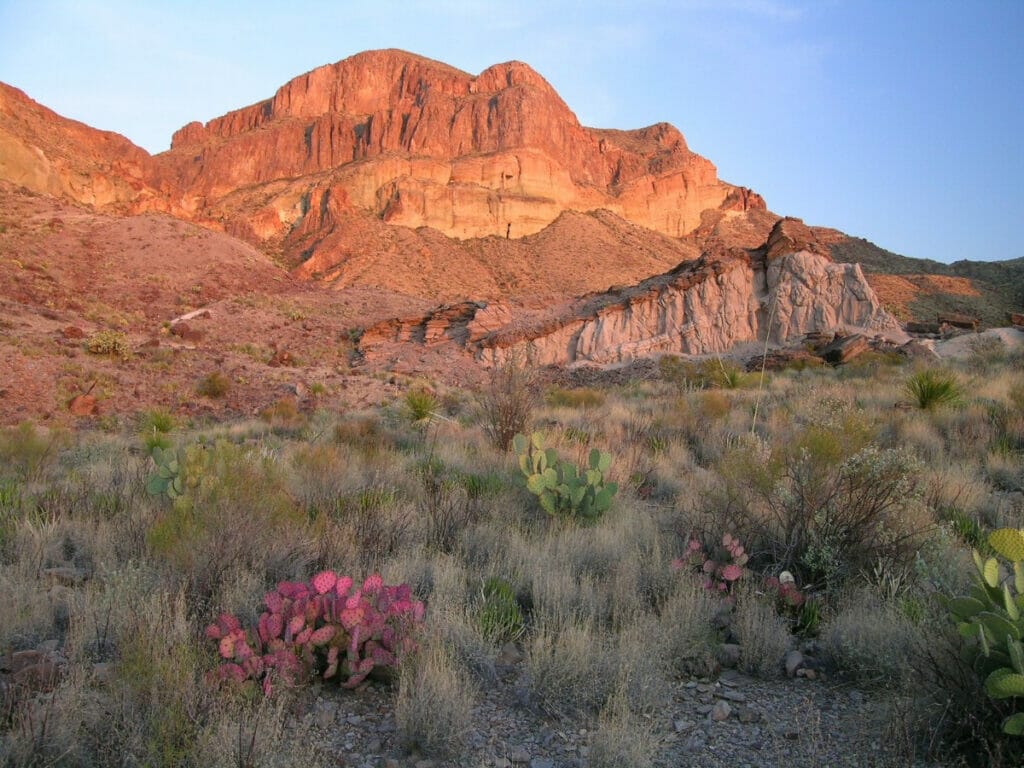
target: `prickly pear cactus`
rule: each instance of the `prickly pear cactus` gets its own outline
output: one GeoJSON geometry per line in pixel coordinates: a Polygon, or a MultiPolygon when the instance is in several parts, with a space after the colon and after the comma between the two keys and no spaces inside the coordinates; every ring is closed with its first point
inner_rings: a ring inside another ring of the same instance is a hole
{"type": "MultiPolygon", "coordinates": [[[[959,632],[969,643],[967,651],[976,670],[984,678],[986,694],[995,699],[1024,698],[1024,614],[1024,531],[1006,528],[994,531],[987,539],[993,550],[1009,562],[1013,572],[1004,574],[996,557],[984,558],[976,552],[972,553],[977,569],[976,582],[969,595],[947,600],[947,608],[957,624],[959,632]]],[[[1016,713],[1003,722],[1003,732],[1014,735],[1024,735],[1024,713],[1016,713]]]]}
{"type": "Polygon", "coordinates": [[[611,464],[611,454],[595,449],[591,451],[586,469],[579,469],[573,463],[560,460],[553,448],[544,449],[541,433],[535,433],[528,439],[519,433],[513,438],[513,446],[518,456],[519,467],[525,478],[527,489],[537,497],[542,508],[550,515],[578,519],[588,522],[596,521],[609,507],[619,487],[613,482],[606,482],[605,475],[611,464]]]}
{"type": "Polygon", "coordinates": [[[155,446],[151,455],[156,466],[156,470],[149,478],[146,485],[147,492],[151,495],[161,497],[165,496],[173,501],[183,494],[184,489],[182,473],[184,458],[174,449],[155,446]]]}

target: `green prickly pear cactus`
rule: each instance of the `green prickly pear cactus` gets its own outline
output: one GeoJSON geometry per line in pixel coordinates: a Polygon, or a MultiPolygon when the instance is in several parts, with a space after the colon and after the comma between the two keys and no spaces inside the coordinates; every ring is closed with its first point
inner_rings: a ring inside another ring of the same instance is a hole
{"type": "MultiPolygon", "coordinates": [[[[1012,569],[1012,579],[1007,572],[1005,580],[998,559],[994,557],[984,558],[975,551],[973,555],[977,570],[976,582],[969,595],[948,600],[946,606],[957,625],[960,633],[969,643],[966,651],[976,670],[983,678],[986,694],[995,699],[1024,698],[1024,588],[1024,530],[1005,528],[993,531],[988,540],[993,550],[1008,561],[1012,569]]],[[[1014,735],[1024,735],[1024,713],[1015,713],[1003,722],[1003,732],[1014,735]]]]}
{"type": "Polygon", "coordinates": [[[182,495],[184,488],[182,473],[184,458],[174,449],[155,446],[152,451],[151,455],[156,466],[156,470],[149,478],[146,485],[147,492],[151,495],[161,497],[165,496],[172,501],[182,495]]]}
{"type": "Polygon", "coordinates": [[[606,481],[606,474],[611,464],[611,454],[594,449],[590,453],[587,466],[581,470],[571,462],[560,460],[555,449],[544,448],[542,434],[535,433],[528,439],[525,435],[517,434],[513,439],[513,447],[518,456],[519,467],[525,478],[527,489],[537,497],[542,508],[552,516],[577,519],[587,522],[594,522],[609,509],[618,488],[616,483],[606,481]]]}

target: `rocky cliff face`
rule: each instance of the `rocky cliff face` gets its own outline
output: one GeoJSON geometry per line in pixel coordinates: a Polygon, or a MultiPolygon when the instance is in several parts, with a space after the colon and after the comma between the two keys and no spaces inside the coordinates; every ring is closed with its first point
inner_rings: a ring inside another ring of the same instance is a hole
{"type": "Polygon", "coordinates": [[[0,83],[0,179],[35,192],[69,199],[99,208],[122,208],[151,194],[146,181],[148,153],[116,133],[101,131],[62,117],[35,102],[18,89],[0,83]]]}
{"type": "Polygon", "coordinates": [[[280,88],[273,98],[205,123],[191,123],[175,133],[170,151],[154,158],[157,186],[179,192],[165,204],[222,219],[245,219],[253,235],[266,240],[285,237],[324,191],[390,223],[411,227],[430,226],[451,237],[524,236],[541,230],[566,210],[608,209],[637,224],[674,236],[683,236],[697,227],[706,208],[764,209],[764,202],[756,194],[720,181],[711,162],[689,151],[681,133],[665,123],[634,131],[585,129],[548,83],[527,65],[516,61],[493,66],[475,77],[446,65],[399,51],[369,51],[304,74],[280,88]],[[257,185],[263,188],[258,212],[230,197],[236,190],[257,185]]]}
{"type": "Polygon", "coordinates": [[[857,265],[832,263],[813,233],[798,220],[781,220],[761,248],[751,251],[714,245],[699,258],[632,287],[587,297],[558,316],[547,315],[524,321],[503,305],[467,304],[444,308],[425,317],[387,323],[368,329],[360,343],[365,355],[391,343],[458,344],[486,364],[499,364],[512,356],[528,356],[538,364],[619,363],[658,353],[697,355],[725,352],[741,342],[764,341],[780,345],[800,339],[808,333],[846,329],[900,335],[898,323],[882,308],[857,265]]]}

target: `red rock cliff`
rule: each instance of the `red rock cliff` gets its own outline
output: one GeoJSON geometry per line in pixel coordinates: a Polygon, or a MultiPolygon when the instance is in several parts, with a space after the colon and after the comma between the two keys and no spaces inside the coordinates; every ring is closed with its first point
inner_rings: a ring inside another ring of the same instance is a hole
{"type": "Polygon", "coordinates": [[[586,129],[543,77],[521,62],[498,64],[474,76],[441,63],[395,50],[365,52],[295,78],[267,100],[208,122],[188,124],[174,135],[171,151],[155,157],[161,187],[180,193],[172,206],[224,220],[244,218],[257,239],[285,238],[303,214],[300,204],[314,189],[340,185],[351,205],[396,224],[432,227],[459,238],[504,234],[509,223],[513,238],[539,231],[565,210],[609,209],[636,223],[678,237],[698,227],[701,212],[712,207],[765,208],[758,195],[719,181],[713,164],[688,149],[681,133],[667,123],[632,131],[586,129]],[[252,211],[253,198],[226,200],[236,189],[267,184],[257,212],[252,211]]]}

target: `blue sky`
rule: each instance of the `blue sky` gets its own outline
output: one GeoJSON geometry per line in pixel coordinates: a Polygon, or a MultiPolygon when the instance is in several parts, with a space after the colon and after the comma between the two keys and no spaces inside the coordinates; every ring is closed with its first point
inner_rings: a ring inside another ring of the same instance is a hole
{"type": "Polygon", "coordinates": [[[167,148],[172,131],[192,120],[204,121],[267,97],[291,77],[366,49],[397,47],[447,62],[472,73],[511,58],[526,61],[550,81],[585,125],[630,129],[665,120],[681,128],[692,148],[715,162],[723,179],[758,190],[773,211],[846,231],[905,255],[949,261],[1024,257],[1024,193],[1024,0],[888,0],[612,0],[521,2],[482,0],[372,0],[294,3],[115,0],[0,0],[0,78],[65,116],[123,134],[153,153],[167,148]]]}

